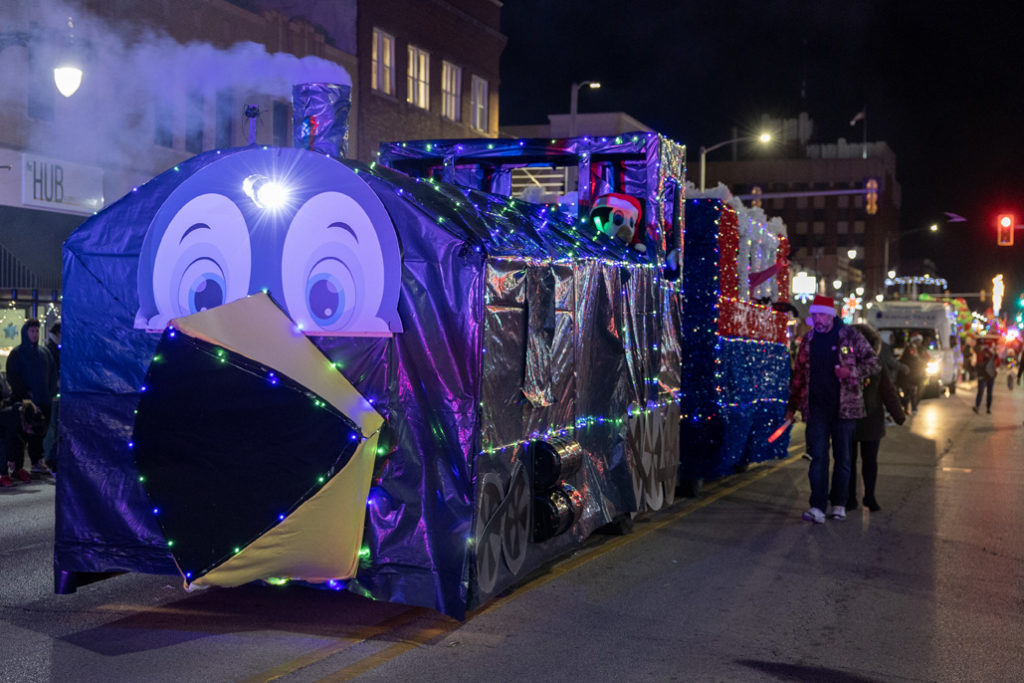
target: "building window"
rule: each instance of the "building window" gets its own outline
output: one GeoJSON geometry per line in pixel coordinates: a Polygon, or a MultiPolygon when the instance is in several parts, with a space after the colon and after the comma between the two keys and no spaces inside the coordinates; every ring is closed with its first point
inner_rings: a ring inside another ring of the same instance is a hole
{"type": "Polygon", "coordinates": [[[804,221],[798,221],[796,224],[796,233],[802,235],[806,235],[808,232],[808,223],[804,221]]]}
{"type": "Polygon", "coordinates": [[[865,221],[854,221],[854,234],[863,234],[865,231],[865,221]]]}
{"type": "Polygon", "coordinates": [[[192,154],[198,154],[202,152],[203,148],[204,122],[204,97],[200,94],[196,94],[191,97],[187,103],[185,145],[186,151],[192,154]]]}
{"type": "Polygon", "coordinates": [[[813,207],[816,209],[821,209],[825,207],[825,196],[815,196],[813,199],[813,207]]]}
{"type": "Polygon", "coordinates": [[[394,95],[395,89],[394,64],[394,37],[374,27],[371,54],[371,89],[390,95],[394,95]]]}
{"type": "Polygon", "coordinates": [[[771,201],[771,205],[773,209],[779,210],[784,208],[785,204],[785,198],[773,198],[771,201]]]}
{"type": "Polygon", "coordinates": [[[835,224],[837,225],[837,234],[844,234],[844,235],[849,233],[849,221],[839,221],[835,224]]]}
{"type": "Polygon", "coordinates": [[[839,208],[849,208],[849,195],[840,195],[837,199],[837,204],[839,208]]]}
{"type": "Polygon", "coordinates": [[[409,58],[407,80],[407,102],[423,109],[429,109],[429,52],[409,44],[408,51],[409,58]]]}
{"type": "Polygon", "coordinates": [[[461,68],[447,61],[442,61],[442,116],[453,121],[461,121],[461,68]]]}
{"type": "Polygon", "coordinates": [[[173,148],[173,109],[169,104],[163,103],[157,103],[154,109],[154,144],[169,148],[173,148]]]}
{"type": "Polygon", "coordinates": [[[825,226],[824,222],[820,221],[814,221],[812,224],[812,228],[813,234],[818,235],[825,234],[825,226]]]}
{"type": "Polygon", "coordinates": [[[488,131],[488,84],[487,80],[474,75],[472,78],[472,93],[471,102],[472,118],[471,125],[474,129],[485,132],[488,131]]]}
{"type": "Polygon", "coordinates": [[[275,101],[273,104],[273,145],[279,147],[286,147],[290,146],[291,140],[291,114],[289,105],[285,102],[275,101]]]}
{"type": "Polygon", "coordinates": [[[807,209],[809,204],[808,200],[809,198],[805,196],[800,196],[796,198],[796,205],[798,209],[807,209]]]}
{"type": "Polygon", "coordinates": [[[233,93],[229,90],[220,90],[216,96],[216,116],[215,147],[221,149],[231,147],[234,139],[234,102],[233,93]]]}
{"type": "Polygon", "coordinates": [[[31,118],[39,120],[52,121],[54,117],[55,90],[52,72],[42,61],[34,58],[31,61],[31,71],[32,75],[28,80],[28,113],[31,118]]]}

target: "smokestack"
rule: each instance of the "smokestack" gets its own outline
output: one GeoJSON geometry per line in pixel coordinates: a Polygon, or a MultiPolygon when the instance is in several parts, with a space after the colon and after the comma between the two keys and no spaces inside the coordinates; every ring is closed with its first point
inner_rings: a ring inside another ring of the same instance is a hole
{"type": "Polygon", "coordinates": [[[347,150],[348,117],[351,104],[351,86],[331,83],[305,83],[293,86],[292,92],[293,102],[293,143],[296,148],[308,149],[335,157],[343,157],[347,150]]]}

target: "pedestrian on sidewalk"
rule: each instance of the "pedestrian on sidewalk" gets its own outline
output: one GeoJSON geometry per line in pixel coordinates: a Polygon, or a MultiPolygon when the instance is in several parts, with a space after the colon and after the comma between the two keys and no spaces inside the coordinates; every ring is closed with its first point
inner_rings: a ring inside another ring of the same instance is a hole
{"type": "MultiPolygon", "coordinates": [[[[901,406],[900,397],[884,365],[882,370],[869,376],[864,385],[863,394],[865,410],[865,416],[857,421],[854,427],[848,495],[846,506],[847,511],[857,509],[857,460],[859,451],[864,489],[863,505],[872,511],[877,511],[881,509],[875,497],[878,468],[878,456],[881,440],[886,434],[885,412],[888,412],[895,424],[902,425],[906,418],[901,406]]],[[[879,334],[869,325],[854,325],[879,355],[882,350],[883,342],[879,334]]]]}
{"type": "Polygon", "coordinates": [[[6,361],[6,373],[12,392],[12,401],[18,402],[28,399],[42,412],[47,422],[41,430],[27,434],[25,440],[34,473],[41,476],[50,473],[43,459],[43,448],[42,444],[48,423],[53,399],[57,395],[58,381],[56,366],[48,350],[40,344],[40,322],[36,319],[29,319],[24,324],[21,331],[22,342],[12,350],[6,361]]]}
{"type": "Polygon", "coordinates": [[[1017,381],[1018,387],[1022,382],[1022,378],[1024,378],[1024,344],[1022,344],[1017,360],[1017,381]]]}
{"type": "Polygon", "coordinates": [[[30,400],[24,400],[7,406],[0,410],[0,461],[3,465],[0,475],[0,487],[12,487],[17,479],[26,484],[31,481],[31,477],[24,467],[25,453],[24,438],[40,433],[45,423],[45,416],[30,400]]]}
{"type": "Polygon", "coordinates": [[[914,334],[900,356],[900,362],[909,369],[900,378],[899,385],[903,393],[903,410],[908,415],[915,415],[918,410],[918,406],[927,376],[926,370],[929,357],[923,346],[921,334],[914,334]]]}
{"type": "Polygon", "coordinates": [[[811,328],[800,346],[791,380],[787,418],[791,420],[799,409],[806,424],[805,438],[811,458],[808,474],[811,488],[810,507],[803,515],[804,519],[818,524],[823,523],[829,498],[829,459],[830,441],[833,460],[831,518],[839,520],[845,519],[850,475],[850,449],[855,421],[865,415],[862,387],[865,379],[881,370],[881,365],[870,345],[862,334],[836,316],[832,297],[816,296],[810,308],[811,328]]]}
{"type": "Polygon", "coordinates": [[[978,373],[976,402],[972,409],[975,413],[979,413],[983,392],[987,391],[986,406],[986,413],[991,413],[993,390],[999,363],[999,359],[992,345],[983,340],[977,352],[977,364],[978,373]]]}

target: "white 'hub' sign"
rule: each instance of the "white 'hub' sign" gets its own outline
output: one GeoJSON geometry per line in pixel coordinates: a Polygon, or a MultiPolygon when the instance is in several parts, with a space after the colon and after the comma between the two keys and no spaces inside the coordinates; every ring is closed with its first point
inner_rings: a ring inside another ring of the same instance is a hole
{"type": "Polygon", "coordinates": [[[100,168],[62,161],[27,153],[22,155],[22,205],[62,212],[90,215],[103,208],[103,172],[100,168]]]}

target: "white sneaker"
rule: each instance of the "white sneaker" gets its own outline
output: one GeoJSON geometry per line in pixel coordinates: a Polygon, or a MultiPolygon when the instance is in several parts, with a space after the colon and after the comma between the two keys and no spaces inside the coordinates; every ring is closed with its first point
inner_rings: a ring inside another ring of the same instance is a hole
{"type": "Polygon", "coordinates": [[[823,511],[815,507],[813,507],[803,513],[802,518],[803,520],[817,524],[823,524],[825,521],[825,515],[823,511]]]}
{"type": "Polygon", "coordinates": [[[831,518],[835,520],[846,520],[846,511],[845,506],[840,506],[836,505],[832,507],[830,515],[831,518]]]}

